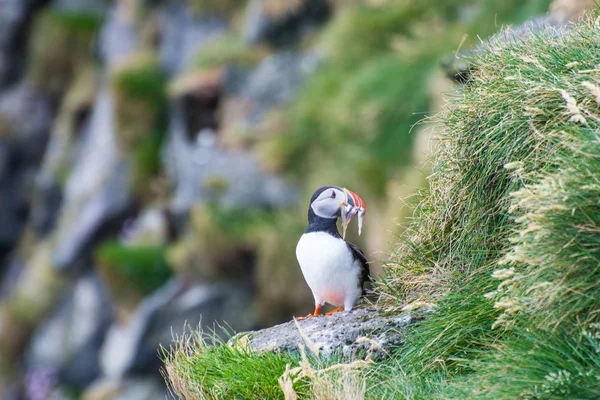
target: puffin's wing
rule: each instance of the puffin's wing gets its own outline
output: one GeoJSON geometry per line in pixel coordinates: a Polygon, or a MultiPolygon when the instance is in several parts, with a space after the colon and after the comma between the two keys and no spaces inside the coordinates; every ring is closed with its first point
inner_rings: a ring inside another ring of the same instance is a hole
{"type": "Polygon", "coordinates": [[[370,281],[370,268],[367,262],[367,259],[363,251],[357,246],[351,243],[346,242],[352,254],[354,259],[359,261],[361,265],[360,286],[363,291],[363,295],[365,294],[364,283],[370,281]]]}

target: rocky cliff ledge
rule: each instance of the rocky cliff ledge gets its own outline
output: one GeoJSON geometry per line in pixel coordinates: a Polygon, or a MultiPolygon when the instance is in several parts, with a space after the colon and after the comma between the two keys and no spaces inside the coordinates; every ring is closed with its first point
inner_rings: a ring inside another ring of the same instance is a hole
{"type": "Polygon", "coordinates": [[[258,331],[240,333],[231,339],[230,343],[246,345],[253,350],[260,352],[270,351],[275,352],[297,352],[300,344],[311,342],[321,355],[326,356],[342,353],[345,358],[373,349],[373,356],[380,357],[393,348],[402,344],[404,331],[411,324],[420,319],[409,315],[385,315],[376,311],[370,311],[362,309],[356,309],[348,312],[340,312],[327,317],[318,317],[300,321],[295,320],[258,331]]]}

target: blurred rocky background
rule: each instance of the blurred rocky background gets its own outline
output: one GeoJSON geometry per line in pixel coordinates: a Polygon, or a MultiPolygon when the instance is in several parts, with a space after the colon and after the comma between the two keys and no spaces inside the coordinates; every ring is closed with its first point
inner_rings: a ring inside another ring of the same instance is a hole
{"type": "MultiPolygon", "coordinates": [[[[160,349],[190,326],[220,324],[233,331],[265,327],[311,311],[312,299],[295,261],[295,245],[305,226],[307,199],[315,188],[328,183],[348,187],[361,195],[370,209],[361,243],[370,259],[385,262],[388,241],[403,228],[399,219],[411,194],[423,187],[435,124],[414,124],[440,107],[453,82],[445,75],[460,81],[468,66],[458,53],[506,25],[547,13],[551,0],[163,0],[0,0],[0,399],[163,399],[167,393],[160,376],[160,349]]],[[[554,1],[552,17],[561,21],[577,16],[586,1],[554,1]]]]}

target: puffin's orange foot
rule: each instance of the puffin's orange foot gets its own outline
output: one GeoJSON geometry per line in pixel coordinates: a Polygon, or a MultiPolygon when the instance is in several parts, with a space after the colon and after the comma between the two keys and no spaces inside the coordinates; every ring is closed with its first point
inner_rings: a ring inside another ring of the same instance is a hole
{"type": "Polygon", "coordinates": [[[305,317],[299,317],[295,319],[301,321],[303,320],[307,320],[306,319],[322,315],[321,312],[321,306],[316,304],[314,312],[311,314],[309,314],[305,317]]]}
{"type": "Polygon", "coordinates": [[[334,314],[338,312],[344,311],[344,309],[340,307],[338,308],[337,308],[331,311],[324,314],[325,316],[329,316],[334,314]]]}

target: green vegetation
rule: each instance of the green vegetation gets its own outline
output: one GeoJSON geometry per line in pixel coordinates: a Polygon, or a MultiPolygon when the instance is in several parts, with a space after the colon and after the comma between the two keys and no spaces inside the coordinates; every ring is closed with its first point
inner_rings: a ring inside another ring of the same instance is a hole
{"type": "Polygon", "coordinates": [[[127,153],[138,145],[143,140],[150,137],[152,132],[164,128],[166,103],[166,86],[165,79],[155,56],[147,53],[139,53],[120,65],[112,72],[111,83],[115,99],[117,138],[121,150],[127,153]]]}
{"type": "Polygon", "coordinates": [[[222,207],[215,205],[196,205],[190,212],[191,225],[185,235],[174,245],[169,250],[168,258],[170,262],[178,272],[185,275],[198,276],[204,279],[217,279],[250,271],[251,267],[251,259],[255,253],[263,230],[272,229],[273,217],[271,212],[258,209],[234,209],[222,207]]]}
{"type": "Polygon", "coordinates": [[[201,70],[221,67],[230,64],[235,64],[244,67],[250,67],[254,65],[265,56],[265,52],[250,46],[244,41],[242,37],[232,34],[224,34],[216,37],[202,47],[202,49],[195,58],[194,67],[201,70]]]}
{"type": "Polygon", "coordinates": [[[405,243],[399,248],[382,290],[388,307],[400,307],[407,302],[425,301],[437,304],[437,312],[416,326],[409,335],[406,345],[396,357],[409,381],[427,394],[422,397],[459,398],[597,398],[600,369],[597,337],[599,286],[597,276],[600,260],[598,237],[600,222],[598,170],[600,164],[598,74],[591,69],[600,59],[592,50],[600,44],[595,18],[558,37],[544,33],[526,42],[510,42],[481,53],[474,61],[477,72],[441,118],[446,127],[442,146],[435,159],[430,191],[417,210],[405,243]],[[431,388],[430,381],[447,382],[431,388]]]}
{"type": "Polygon", "coordinates": [[[429,3],[423,7],[415,6],[415,2],[409,1],[398,5],[388,2],[386,6],[379,7],[359,6],[351,7],[342,11],[327,28],[322,37],[328,59],[335,63],[349,66],[354,63],[368,62],[367,58],[390,53],[392,39],[396,36],[404,35],[408,33],[412,25],[421,18],[424,10],[432,8],[429,3]]]}
{"type": "Polygon", "coordinates": [[[62,95],[68,84],[75,76],[80,68],[84,67],[92,61],[91,48],[92,41],[103,21],[99,15],[80,12],[61,12],[53,10],[47,10],[39,15],[34,22],[30,51],[31,55],[28,70],[28,79],[36,87],[54,95],[62,95]]]}
{"type": "Polygon", "coordinates": [[[256,236],[259,231],[272,224],[272,213],[268,211],[259,209],[241,209],[220,207],[216,205],[211,205],[209,209],[208,215],[212,226],[232,238],[236,238],[245,240],[249,240],[256,236]]]}
{"type": "Polygon", "coordinates": [[[172,274],[165,258],[165,248],[158,246],[125,246],[115,242],[106,242],[98,247],[96,251],[96,258],[99,264],[101,274],[114,296],[125,301],[135,301],[152,292],[164,284],[172,274]]]}
{"type": "Polygon", "coordinates": [[[118,146],[121,152],[132,160],[133,170],[133,184],[136,197],[142,201],[153,198],[152,186],[154,179],[160,172],[160,150],[166,125],[167,96],[166,91],[166,81],[155,54],[144,52],[140,52],[122,63],[111,72],[111,86],[115,101],[115,116],[118,146]]]}
{"type": "MultiPolygon", "coordinates": [[[[163,349],[163,358],[166,362],[166,367],[164,373],[174,391],[182,398],[191,399],[221,399],[225,398],[246,399],[270,399],[283,398],[283,394],[278,384],[278,380],[284,372],[287,364],[297,364],[300,360],[300,356],[291,354],[275,354],[269,352],[258,354],[247,348],[241,344],[229,345],[215,334],[206,334],[199,331],[190,336],[182,338],[174,347],[168,350],[163,349]]],[[[306,383],[295,385],[298,391],[306,390],[306,383]]]]}
{"type": "Polygon", "coordinates": [[[310,342],[300,347],[298,353],[277,353],[269,352],[259,353],[249,348],[247,344],[248,339],[244,334],[231,337],[231,332],[219,326],[218,330],[209,333],[197,332],[181,336],[170,349],[161,348],[162,358],[165,362],[165,367],[162,372],[174,393],[185,399],[221,399],[225,398],[246,399],[279,399],[308,398],[325,399],[358,398],[366,392],[356,372],[372,364],[368,354],[365,360],[352,361],[345,363],[340,353],[332,354],[326,358],[321,356],[318,349],[310,342]]]}
{"type": "Polygon", "coordinates": [[[153,179],[158,176],[161,171],[161,165],[160,154],[163,141],[163,135],[158,133],[150,133],[139,143],[135,147],[132,152],[133,168],[133,184],[134,190],[138,197],[142,199],[151,199],[153,194],[151,186],[153,179]]]}

